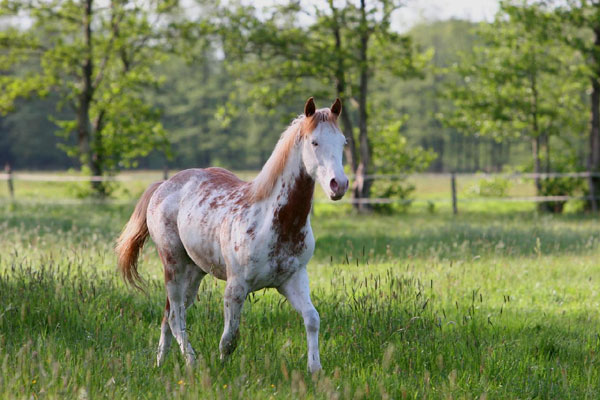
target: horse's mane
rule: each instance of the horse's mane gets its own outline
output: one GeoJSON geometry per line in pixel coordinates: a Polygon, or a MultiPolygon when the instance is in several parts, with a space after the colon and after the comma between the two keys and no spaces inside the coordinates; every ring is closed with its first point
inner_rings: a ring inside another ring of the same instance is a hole
{"type": "Polygon", "coordinates": [[[305,138],[316,129],[319,123],[323,122],[334,123],[337,127],[337,115],[331,112],[330,108],[323,108],[316,111],[312,116],[308,117],[301,115],[294,119],[288,127],[282,134],[271,155],[256,178],[251,182],[252,198],[253,201],[260,201],[266,198],[271,194],[279,176],[282,174],[292,151],[296,143],[305,138]]]}

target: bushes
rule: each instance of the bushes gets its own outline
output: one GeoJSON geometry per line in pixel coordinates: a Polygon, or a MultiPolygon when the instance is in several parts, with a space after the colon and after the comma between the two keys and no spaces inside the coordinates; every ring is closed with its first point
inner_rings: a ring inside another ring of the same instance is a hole
{"type": "Polygon", "coordinates": [[[471,190],[473,193],[482,197],[488,197],[497,198],[506,197],[507,193],[511,186],[510,181],[506,178],[497,176],[497,177],[484,178],[480,180],[477,185],[471,188],[471,190]]]}
{"type": "Polygon", "coordinates": [[[373,145],[373,151],[374,169],[376,174],[394,175],[386,180],[376,180],[373,184],[371,190],[371,196],[375,198],[389,198],[394,202],[390,204],[374,204],[373,209],[377,212],[389,213],[395,211],[405,211],[411,204],[410,195],[415,189],[414,185],[406,182],[407,174],[424,171],[437,156],[433,151],[424,149],[420,147],[409,147],[406,138],[400,134],[400,129],[404,121],[398,121],[385,126],[374,136],[373,145]]]}

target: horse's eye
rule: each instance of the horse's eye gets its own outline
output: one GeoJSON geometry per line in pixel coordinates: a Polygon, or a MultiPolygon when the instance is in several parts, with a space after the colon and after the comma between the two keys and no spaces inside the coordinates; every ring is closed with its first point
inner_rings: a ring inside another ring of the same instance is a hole
{"type": "Polygon", "coordinates": [[[311,142],[313,146],[318,146],[318,143],[317,142],[313,140],[312,142],[311,142]]]}

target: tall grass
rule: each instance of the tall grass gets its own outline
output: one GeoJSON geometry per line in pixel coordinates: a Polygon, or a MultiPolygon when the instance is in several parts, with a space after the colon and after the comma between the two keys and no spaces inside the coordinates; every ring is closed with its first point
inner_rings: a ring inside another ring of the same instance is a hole
{"type": "Polygon", "coordinates": [[[321,349],[324,372],[312,377],[306,370],[306,344],[302,318],[273,290],[260,291],[248,297],[244,307],[240,343],[232,358],[223,365],[217,356],[222,324],[222,283],[210,277],[203,280],[197,301],[188,316],[189,336],[200,358],[197,367],[188,370],[175,346],[161,369],[153,367],[165,297],[160,263],[151,244],[142,254],[141,269],[149,284],[148,296],[126,289],[116,274],[112,243],[132,209],[130,205],[65,205],[0,204],[0,398],[289,398],[598,398],[600,391],[598,356],[600,348],[599,322],[600,285],[598,220],[579,216],[548,217],[531,214],[468,214],[459,216],[418,214],[395,217],[332,216],[325,210],[317,211],[312,225],[317,237],[317,251],[309,267],[314,302],[321,315],[321,349]]]}

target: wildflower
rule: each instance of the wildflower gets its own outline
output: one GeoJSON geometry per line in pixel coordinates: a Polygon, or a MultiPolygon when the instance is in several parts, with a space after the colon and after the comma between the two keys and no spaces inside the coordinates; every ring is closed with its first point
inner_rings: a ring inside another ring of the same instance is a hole
{"type": "Polygon", "coordinates": [[[226,384],[225,384],[223,385],[223,389],[225,389],[229,386],[226,384]]]}
{"type": "Polygon", "coordinates": [[[185,382],[183,380],[179,380],[177,383],[180,385],[181,385],[185,382]]]}
{"type": "Polygon", "coordinates": [[[34,384],[38,381],[35,379],[34,379],[32,380],[32,384],[34,384]]]}

